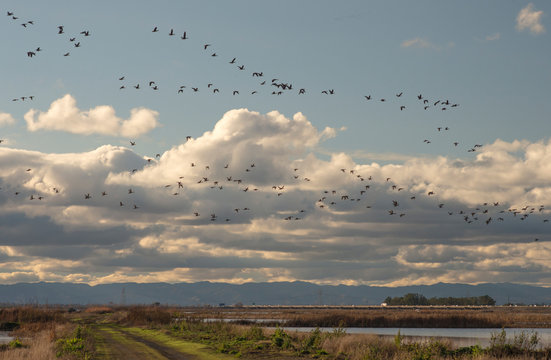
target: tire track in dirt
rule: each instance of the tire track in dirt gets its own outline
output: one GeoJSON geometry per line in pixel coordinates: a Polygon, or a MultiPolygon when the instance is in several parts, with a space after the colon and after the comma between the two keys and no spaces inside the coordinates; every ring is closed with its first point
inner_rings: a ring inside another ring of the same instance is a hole
{"type": "Polygon", "coordinates": [[[98,359],[105,360],[131,359],[136,360],[196,360],[196,356],[184,354],[172,348],[138,336],[117,328],[109,326],[95,327],[94,331],[97,336],[96,341],[98,344],[98,359]]]}

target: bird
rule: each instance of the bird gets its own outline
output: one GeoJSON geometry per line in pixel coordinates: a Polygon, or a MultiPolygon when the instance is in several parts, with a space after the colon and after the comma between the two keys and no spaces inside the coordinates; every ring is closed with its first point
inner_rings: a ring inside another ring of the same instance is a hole
{"type": "Polygon", "coordinates": [[[175,35],[174,32],[174,31],[175,30],[171,29],[168,35],[171,36],[175,35]]]}
{"type": "Polygon", "coordinates": [[[157,26],[156,25],[152,31],[153,32],[158,32],[159,31],[157,26]]]}
{"type": "Polygon", "coordinates": [[[204,44],[204,50],[205,50],[210,46],[212,45],[210,44],[204,44]]]}
{"type": "Polygon", "coordinates": [[[64,26],[62,25],[57,27],[58,29],[58,34],[63,34],[64,32],[64,26]]]}
{"type": "Polygon", "coordinates": [[[136,142],[134,141],[130,141],[132,140],[129,141],[131,146],[135,146],[136,144],[136,142]]]}
{"type": "Polygon", "coordinates": [[[236,58],[235,57],[228,63],[233,64],[236,62],[236,58]]]}

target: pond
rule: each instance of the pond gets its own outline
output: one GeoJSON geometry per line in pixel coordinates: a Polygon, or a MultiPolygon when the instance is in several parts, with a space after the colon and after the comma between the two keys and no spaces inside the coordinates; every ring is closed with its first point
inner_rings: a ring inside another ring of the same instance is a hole
{"type": "Polygon", "coordinates": [[[13,340],[13,336],[12,338],[7,331],[0,331],[0,344],[6,344],[13,340]]]}
{"type": "MultiPolygon", "coordinates": [[[[502,329],[480,328],[344,328],[347,334],[372,334],[392,338],[400,331],[406,342],[410,341],[414,342],[430,340],[432,338],[436,339],[449,340],[456,347],[479,345],[486,348],[489,345],[492,333],[500,333],[502,329]]],[[[533,332],[537,333],[540,339],[539,343],[541,347],[547,347],[551,346],[551,328],[538,328],[534,329],[522,328],[506,328],[507,339],[513,339],[514,335],[524,332],[529,335],[533,332]]],[[[290,332],[294,331],[303,332],[309,332],[314,330],[314,327],[283,327],[284,330],[290,332]]],[[[334,328],[320,328],[321,331],[333,332],[334,328]]]]}

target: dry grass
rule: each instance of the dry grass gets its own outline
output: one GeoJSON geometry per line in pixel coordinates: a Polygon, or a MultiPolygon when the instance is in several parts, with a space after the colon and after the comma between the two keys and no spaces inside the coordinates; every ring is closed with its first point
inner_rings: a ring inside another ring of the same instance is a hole
{"type": "Polygon", "coordinates": [[[39,330],[28,326],[23,327],[12,334],[15,337],[20,339],[23,344],[23,347],[12,349],[8,349],[0,352],[0,360],[18,360],[22,359],[37,360],[49,360],[60,359],[56,357],[55,344],[56,339],[63,334],[69,333],[74,326],[75,325],[63,324],[49,324],[49,326],[43,327],[39,330]]]}
{"type": "Polygon", "coordinates": [[[244,308],[185,308],[186,313],[197,318],[260,319],[280,319],[286,326],[333,327],[343,326],[352,327],[450,327],[475,328],[527,327],[551,328],[551,307],[351,307],[347,308],[331,307],[246,307],[244,308]]]}
{"type": "Polygon", "coordinates": [[[376,359],[392,359],[396,357],[398,353],[397,347],[391,342],[375,335],[345,335],[347,336],[335,337],[329,337],[325,339],[322,344],[322,348],[330,354],[346,354],[346,358],[350,360],[362,360],[367,358],[376,359]]]}
{"type": "Polygon", "coordinates": [[[88,307],[84,310],[86,313],[99,314],[103,314],[110,313],[114,312],[113,308],[105,306],[92,306],[88,307]]]}
{"type": "Polygon", "coordinates": [[[37,323],[60,322],[65,321],[63,315],[63,310],[55,308],[43,307],[24,306],[22,307],[18,307],[4,308],[0,309],[0,323],[5,323],[9,322],[18,323],[37,323]]]}
{"type": "Polygon", "coordinates": [[[126,315],[121,322],[128,325],[167,325],[171,323],[172,319],[172,312],[167,309],[159,307],[153,306],[136,306],[128,309],[126,315]]]}

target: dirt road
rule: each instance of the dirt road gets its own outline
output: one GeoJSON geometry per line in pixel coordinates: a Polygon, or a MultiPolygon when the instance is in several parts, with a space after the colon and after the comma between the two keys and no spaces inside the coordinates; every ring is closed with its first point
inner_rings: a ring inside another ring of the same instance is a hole
{"type": "Polygon", "coordinates": [[[159,342],[144,338],[117,327],[108,325],[93,326],[93,331],[96,343],[97,357],[98,360],[116,360],[120,359],[151,360],[198,360],[196,356],[185,354],[173,348],[159,342]]]}

